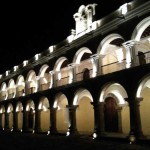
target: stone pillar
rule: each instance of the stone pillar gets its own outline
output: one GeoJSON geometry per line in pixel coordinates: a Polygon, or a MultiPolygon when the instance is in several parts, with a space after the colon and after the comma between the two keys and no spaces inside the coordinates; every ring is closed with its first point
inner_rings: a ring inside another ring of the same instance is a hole
{"type": "Polygon", "coordinates": [[[3,129],[2,122],[3,122],[2,117],[3,117],[3,113],[0,113],[0,131],[4,130],[3,129]]]}
{"type": "Polygon", "coordinates": [[[26,111],[24,108],[23,113],[23,132],[27,132],[28,130],[29,119],[28,121],[29,114],[29,111],[26,111]]]}
{"type": "Polygon", "coordinates": [[[50,119],[51,123],[50,130],[50,134],[56,134],[57,133],[56,122],[56,118],[57,108],[50,108],[50,119]]]}
{"type": "Polygon", "coordinates": [[[129,100],[128,99],[130,111],[130,135],[128,136],[133,135],[136,137],[140,137],[143,136],[142,130],[141,127],[141,120],[139,107],[140,105],[139,106],[140,101],[144,98],[133,98],[129,100]]]}
{"type": "Polygon", "coordinates": [[[77,82],[76,81],[76,64],[73,63],[68,65],[69,69],[69,83],[77,82]]]}
{"type": "Polygon", "coordinates": [[[121,115],[122,107],[118,106],[117,108],[118,114],[118,132],[122,133],[122,122],[121,117],[122,119],[121,115]]]}
{"type": "Polygon", "coordinates": [[[35,116],[35,129],[34,129],[36,133],[38,133],[42,132],[41,127],[41,111],[43,110],[36,109],[35,116]]]}
{"type": "Polygon", "coordinates": [[[104,133],[104,102],[100,102],[96,103],[92,102],[91,104],[93,105],[94,113],[94,125],[95,125],[94,129],[94,133],[95,133],[100,136],[101,135],[104,133]]]}
{"type": "Polygon", "coordinates": [[[15,131],[19,131],[18,126],[18,112],[14,111],[13,112],[13,130],[15,131]]]}
{"type": "Polygon", "coordinates": [[[126,68],[131,68],[129,67],[137,66],[138,65],[138,61],[137,58],[138,52],[136,51],[136,47],[137,41],[131,40],[129,41],[128,41],[124,43],[123,44],[124,48],[125,46],[126,52],[126,68]]]}
{"type": "Polygon", "coordinates": [[[51,77],[51,82],[53,82],[52,87],[56,87],[57,84],[56,83],[55,72],[54,71],[50,71],[51,77]]]}
{"type": "Polygon", "coordinates": [[[77,132],[76,123],[76,110],[78,106],[78,105],[73,106],[75,105],[71,106],[67,105],[69,106],[65,106],[68,108],[69,112],[69,128],[67,133],[69,134],[67,135],[75,135],[79,132],[77,132]]]}
{"type": "Polygon", "coordinates": [[[100,57],[101,59],[100,55],[96,54],[93,55],[89,57],[91,57],[91,61],[93,65],[93,70],[92,77],[94,77],[102,74],[102,68],[101,67],[102,63],[101,65],[101,61],[100,57]]]}

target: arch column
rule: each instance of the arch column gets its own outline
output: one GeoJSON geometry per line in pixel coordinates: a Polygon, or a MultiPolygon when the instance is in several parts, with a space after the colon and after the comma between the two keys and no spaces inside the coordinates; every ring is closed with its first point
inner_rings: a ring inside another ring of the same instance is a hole
{"type": "Polygon", "coordinates": [[[3,119],[2,118],[4,114],[5,113],[0,113],[0,131],[4,130],[3,129],[3,124],[2,126],[3,119]]]}
{"type": "Polygon", "coordinates": [[[52,87],[56,87],[57,84],[56,83],[55,72],[54,71],[50,71],[51,77],[51,81],[53,82],[52,87]]]}
{"type": "MultiPolygon", "coordinates": [[[[27,111],[25,109],[23,109],[23,131],[26,132],[28,131],[28,125],[29,125],[28,117],[29,118],[29,111],[27,111]]],[[[25,107],[24,107],[25,108],[25,107]]]]}
{"type": "Polygon", "coordinates": [[[134,135],[135,137],[139,137],[143,136],[141,125],[141,120],[139,107],[140,101],[142,101],[143,98],[128,98],[130,99],[125,99],[128,101],[130,110],[130,131],[129,136],[134,135]]]}
{"type": "Polygon", "coordinates": [[[69,126],[68,131],[69,135],[75,135],[79,132],[77,132],[76,123],[76,110],[78,106],[79,105],[73,105],[71,106],[67,105],[66,107],[68,108],[69,112],[69,126]]]}
{"type": "Polygon", "coordinates": [[[42,132],[41,127],[41,114],[42,110],[40,110],[37,108],[36,107],[35,116],[35,128],[34,129],[36,133],[38,133],[42,132]]]}
{"type": "Polygon", "coordinates": [[[68,65],[69,69],[69,73],[70,71],[69,75],[70,73],[72,77],[71,76],[71,80],[69,76],[69,83],[71,83],[76,82],[77,78],[76,80],[76,64],[74,63],[71,64],[68,65]]]}
{"type": "Polygon", "coordinates": [[[56,117],[57,107],[55,108],[51,107],[53,108],[50,108],[50,119],[51,123],[50,130],[50,134],[56,134],[57,133],[56,122],[56,117]]]}
{"type": "Polygon", "coordinates": [[[101,59],[102,55],[95,54],[91,56],[89,57],[91,57],[91,61],[93,65],[93,72],[92,77],[94,77],[102,74],[102,70],[101,65],[102,67],[102,60],[101,59]]]}
{"type": "Polygon", "coordinates": [[[136,47],[135,47],[137,43],[138,45],[137,41],[131,40],[129,41],[128,41],[124,43],[123,44],[124,48],[125,46],[126,52],[126,68],[128,68],[133,67],[138,65],[137,54],[136,47]]]}
{"type": "Polygon", "coordinates": [[[94,129],[94,133],[98,134],[99,136],[103,134],[104,132],[104,104],[106,103],[102,102],[100,102],[94,103],[96,102],[91,102],[92,106],[93,104],[94,114],[94,127],[95,125],[94,129]]]}
{"type": "Polygon", "coordinates": [[[14,111],[13,112],[13,123],[14,121],[13,126],[13,130],[17,132],[18,130],[19,132],[18,125],[18,112],[14,111]]]}

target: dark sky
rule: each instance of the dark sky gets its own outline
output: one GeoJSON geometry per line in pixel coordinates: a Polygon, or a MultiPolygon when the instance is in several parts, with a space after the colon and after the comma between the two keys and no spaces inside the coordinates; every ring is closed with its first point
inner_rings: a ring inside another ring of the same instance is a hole
{"type": "Polygon", "coordinates": [[[0,5],[0,74],[4,73],[5,71],[13,68],[13,66],[21,64],[24,60],[28,60],[36,54],[44,51],[51,45],[56,44],[64,40],[70,34],[70,30],[75,27],[75,23],[73,18],[73,14],[77,12],[78,8],[83,4],[85,5],[93,3],[97,3],[96,9],[97,15],[95,16],[99,19],[115,10],[126,1],[124,0],[65,0],[57,0],[53,1],[49,1],[45,2],[42,1],[34,3],[26,3],[21,1],[21,3],[15,2],[10,3],[6,2],[6,4],[0,5]]]}

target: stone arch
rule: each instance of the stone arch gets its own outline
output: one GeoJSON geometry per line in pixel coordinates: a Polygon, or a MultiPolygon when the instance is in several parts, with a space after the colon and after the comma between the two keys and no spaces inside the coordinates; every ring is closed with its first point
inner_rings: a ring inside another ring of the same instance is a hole
{"type": "Polygon", "coordinates": [[[142,64],[149,63],[150,61],[150,55],[149,51],[150,47],[150,32],[148,35],[147,32],[149,30],[150,26],[150,17],[146,17],[148,18],[143,19],[135,28],[132,34],[131,39],[132,40],[138,41],[138,44],[134,45],[136,46],[136,49],[138,52],[139,63],[142,64]]]}
{"type": "MultiPolygon", "coordinates": [[[[83,47],[79,49],[76,53],[73,59],[73,63],[75,68],[74,68],[76,75],[76,80],[80,81],[80,80],[84,79],[82,78],[83,76],[83,70],[86,68],[90,70],[90,72],[92,72],[93,66],[92,62],[90,58],[91,54],[92,56],[92,52],[89,48],[85,47],[83,47]]],[[[92,76],[92,73],[90,73],[90,76],[92,76]]]]}
{"type": "Polygon", "coordinates": [[[38,82],[38,86],[40,91],[43,90],[47,90],[45,89],[51,88],[53,83],[51,74],[49,72],[49,66],[46,64],[44,64],[40,69],[38,76],[39,77],[38,82]]]}
{"type": "Polygon", "coordinates": [[[34,101],[30,99],[31,100],[28,100],[26,105],[27,119],[26,117],[27,125],[27,130],[29,131],[33,131],[33,130],[35,126],[35,106],[34,101]]]}
{"type": "Polygon", "coordinates": [[[17,130],[21,131],[23,127],[23,106],[21,102],[19,101],[18,103],[17,101],[16,108],[15,112],[16,110],[15,114],[16,112],[15,116],[16,114],[16,121],[15,119],[17,126],[17,130]]]}
{"type": "Polygon", "coordinates": [[[76,53],[73,59],[73,63],[78,64],[80,64],[82,58],[85,53],[89,54],[90,56],[92,53],[92,52],[89,48],[85,47],[83,47],[79,49],[76,53]]]}
{"type": "Polygon", "coordinates": [[[24,76],[23,75],[19,75],[16,82],[16,92],[17,96],[24,96],[25,94],[25,83],[24,76]]]}
{"type": "Polygon", "coordinates": [[[30,70],[27,75],[25,89],[26,94],[29,94],[37,92],[38,88],[37,79],[36,74],[34,70],[30,70]]]}
{"type": "Polygon", "coordinates": [[[14,109],[12,104],[10,102],[7,107],[7,116],[6,117],[7,121],[7,125],[8,129],[12,129],[11,130],[13,129],[13,123],[14,125],[13,120],[13,113],[14,109]]]}
{"type": "Polygon", "coordinates": [[[40,116],[39,114],[40,120],[40,125],[42,132],[47,132],[49,130],[50,124],[50,106],[49,101],[47,97],[43,96],[44,97],[41,97],[39,102],[38,109],[40,116]]]}
{"type": "Polygon", "coordinates": [[[65,133],[67,132],[69,125],[69,112],[66,106],[68,105],[68,100],[66,96],[67,95],[65,95],[62,93],[58,93],[55,97],[55,99],[53,107],[56,108],[57,108],[56,117],[56,123],[58,132],[65,133]]]}
{"type": "Polygon", "coordinates": [[[8,97],[7,85],[4,81],[1,86],[1,90],[0,88],[1,94],[1,100],[6,100],[8,97]]]}
{"type": "Polygon", "coordinates": [[[114,82],[115,83],[108,83],[105,85],[103,87],[100,94],[100,98],[99,101],[101,102],[105,102],[104,105],[104,116],[107,116],[108,120],[111,118],[115,117],[113,116],[112,116],[114,111],[115,115],[117,115],[118,118],[117,127],[118,127],[117,131],[115,128],[114,131],[111,127],[110,131],[106,126],[107,126],[112,123],[108,122],[106,122],[107,119],[104,117],[106,120],[105,119],[105,123],[108,123],[107,125],[105,124],[105,130],[109,131],[118,132],[122,132],[124,134],[128,134],[129,132],[130,127],[129,112],[129,108],[128,104],[125,100],[128,96],[126,91],[122,85],[114,82]],[[107,103],[107,99],[109,101],[110,103],[107,103]],[[106,114],[106,108],[108,113],[106,114]],[[109,106],[113,106],[114,107],[109,107],[109,106]],[[110,111],[113,110],[115,110],[112,112],[110,111]],[[108,112],[109,108],[110,110],[109,112],[108,112]]]}
{"type": "Polygon", "coordinates": [[[5,109],[4,105],[1,105],[0,108],[0,128],[4,130],[5,124],[5,109]]]}
{"type": "Polygon", "coordinates": [[[86,89],[80,89],[76,91],[73,103],[73,105],[77,105],[78,106],[76,111],[76,115],[77,129],[78,130],[80,134],[91,134],[93,132],[94,128],[94,110],[92,104],[91,106],[91,102],[93,102],[93,98],[90,92],[86,89]]]}
{"type": "Polygon", "coordinates": [[[150,91],[150,74],[149,74],[145,76],[141,79],[141,80],[139,84],[137,89],[136,96],[137,98],[141,98],[143,100],[141,101],[140,102],[139,108],[140,108],[141,123],[143,134],[146,136],[150,136],[150,130],[149,125],[150,127],[150,120],[149,115],[146,115],[150,113],[150,108],[149,110],[150,104],[150,99],[149,101],[150,93],[149,95],[150,91]]]}
{"type": "Polygon", "coordinates": [[[68,59],[65,57],[60,57],[56,62],[54,66],[54,70],[53,68],[55,75],[55,79],[57,83],[58,86],[66,84],[68,84],[69,80],[70,76],[71,77],[69,73],[68,63],[68,59]]]}
{"type": "Polygon", "coordinates": [[[16,95],[16,87],[15,83],[13,79],[10,79],[8,83],[8,98],[14,98],[16,95]]]}
{"type": "Polygon", "coordinates": [[[150,24],[150,16],[146,18],[141,21],[135,28],[132,34],[131,39],[133,40],[140,41],[142,35],[144,31],[150,24]]]}
{"type": "Polygon", "coordinates": [[[126,66],[122,66],[123,62],[126,57],[126,51],[124,47],[122,45],[123,41],[124,43],[124,39],[121,35],[113,33],[108,35],[101,41],[101,42],[98,47],[97,52],[100,56],[102,68],[102,73],[104,74],[115,71],[120,70],[120,66],[122,68],[126,66]]]}

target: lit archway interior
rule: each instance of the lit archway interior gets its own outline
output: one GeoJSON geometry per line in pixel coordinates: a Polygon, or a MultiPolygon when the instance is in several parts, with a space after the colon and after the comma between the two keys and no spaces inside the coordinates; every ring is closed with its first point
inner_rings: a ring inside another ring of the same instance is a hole
{"type": "Polygon", "coordinates": [[[102,68],[102,73],[105,74],[119,70],[125,68],[125,65],[123,65],[123,61],[126,57],[126,51],[124,47],[123,48],[122,44],[124,41],[123,37],[117,34],[111,34],[107,36],[101,41],[101,42],[97,50],[97,53],[100,54],[100,59],[103,59],[101,60],[102,68]]]}
{"type": "Polygon", "coordinates": [[[84,89],[80,89],[76,92],[73,103],[74,105],[78,105],[76,112],[76,116],[77,130],[78,130],[80,134],[91,134],[94,130],[94,110],[92,104],[91,106],[91,102],[93,102],[93,99],[91,94],[88,90],[84,89]]]}
{"type": "Polygon", "coordinates": [[[14,128],[13,127],[13,105],[11,104],[9,104],[7,108],[7,117],[8,121],[7,119],[8,127],[10,129],[14,128]]]}
{"type": "Polygon", "coordinates": [[[5,107],[2,105],[1,104],[0,111],[0,125],[3,130],[5,126],[5,107]]]}
{"type": "Polygon", "coordinates": [[[69,125],[69,114],[68,110],[66,106],[68,105],[68,101],[66,96],[62,93],[60,93],[56,95],[54,104],[54,108],[57,108],[56,119],[57,128],[58,132],[65,133],[67,132],[69,125]]]}
{"type": "MultiPolygon", "coordinates": [[[[130,121],[129,108],[128,103],[124,99],[128,97],[126,92],[124,88],[120,84],[116,83],[112,83],[108,84],[103,88],[101,93],[100,94],[100,102],[105,102],[105,107],[106,107],[108,111],[109,109],[109,107],[111,103],[115,104],[115,106],[117,109],[117,114],[119,118],[120,116],[118,123],[121,123],[117,125],[122,127],[119,129],[118,130],[119,133],[120,131],[124,133],[124,134],[128,134],[129,133],[130,125],[130,121]],[[108,104],[109,105],[107,107],[106,104],[108,104]],[[108,103],[107,102],[108,99],[108,103]]],[[[104,111],[104,117],[105,115],[105,109],[104,111]]],[[[110,113],[111,115],[111,112],[110,113]]],[[[108,117],[109,119],[109,116],[108,117]]]]}
{"type": "Polygon", "coordinates": [[[1,98],[2,100],[6,100],[8,97],[7,86],[5,82],[3,82],[1,86],[1,98]]]}
{"type": "Polygon", "coordinates": [[[92,72],[91,74],[93,67],[93,65],[91,60],[90,57],[92,55],[92,51],[86,47],[83,47],[79,49],[76,53],[73,60],[73,64],[75,64],[75,68],[76,76],[77,79],[75,79],[79,81],[83,79],[83,74],[85,69],[88,69],[90,74],[90,76],[92,76],[92,72]]]}
{"type": "Polygon", "coordinates": [[[21,75],[19,76],[18,76],[16,84],[16,92],[17,96],[24,96],[25,94],[25,81],[23,76],[21,75]]]}
{"type": "Polygon", "coordinates": [[[29,71],[29,72],[27,76],[26,83],[25,89],[26,87],[25,92],[26,90],[26,94],[30,94],[36,92],[37,92],[38,88],[37,79],[36,74],[34,70],[33,70],[29,71]]]}
{"type": "Polygon", "coordinates": [[[140,107],[139,105],[140,110],[141,120],[142,130],[144,135],[150,136],[150,121],[148,113],[149,115],[150,113],[150,108],[149,110],[150,104],[150,98],[149,100],[150,94],[150,75],[146,77],[141,81],[141,82],[137,90],[137,92],[136,97],[140,98],[140,97],[144,99],[140,102],[140,107]]]}
{"type": "Polygon", "coordinates": [[[57,86],[60,86],[68,83],[69,81],[70,73],[69,75],[69,71],[68,68],[69,70],[68,65],[68,59],[65,57],[60,57],[56,62],[54,66],[55,79],[57,83],[57,86]]]}
{"type": "Polygon", "coordinates": [[[49,110],[50,107],[49,102],[47,98],[48,97],[42,97],[40,100],[38,108],[39,110],[37,111],[40,111],[40,117],[39,115],[40,119],[40,125],[42,132],[47,132],[49,130],[50,124],[50,108],[49,110]]]}
{"type": "Polygon", "coordinates": [[[136,43],[136,49],[138,52],[139,63],[141,64],[150,63],[150,51],[149,53],[150,49],[150,17],[146,17],[148,18],[143,19],[136,27],[133,32],[131,39],[139,42],[138,43],[137,45],[136,43]]]}
{"type": "Polygon", "coordinates": [[[52,87],[52,81],[51,74],[49,72],[49,66],[46,64],[41,67],[38,77],[39,75],[38,83],[40,92],[42,90],[45,90],[52,87]]]}
{"type": "Polygon", "coordinates": [[[15,83],[13,79],[10,79],[8,85],[8,98],[14,98],[16,95],[16,87],[15,83]]]}

